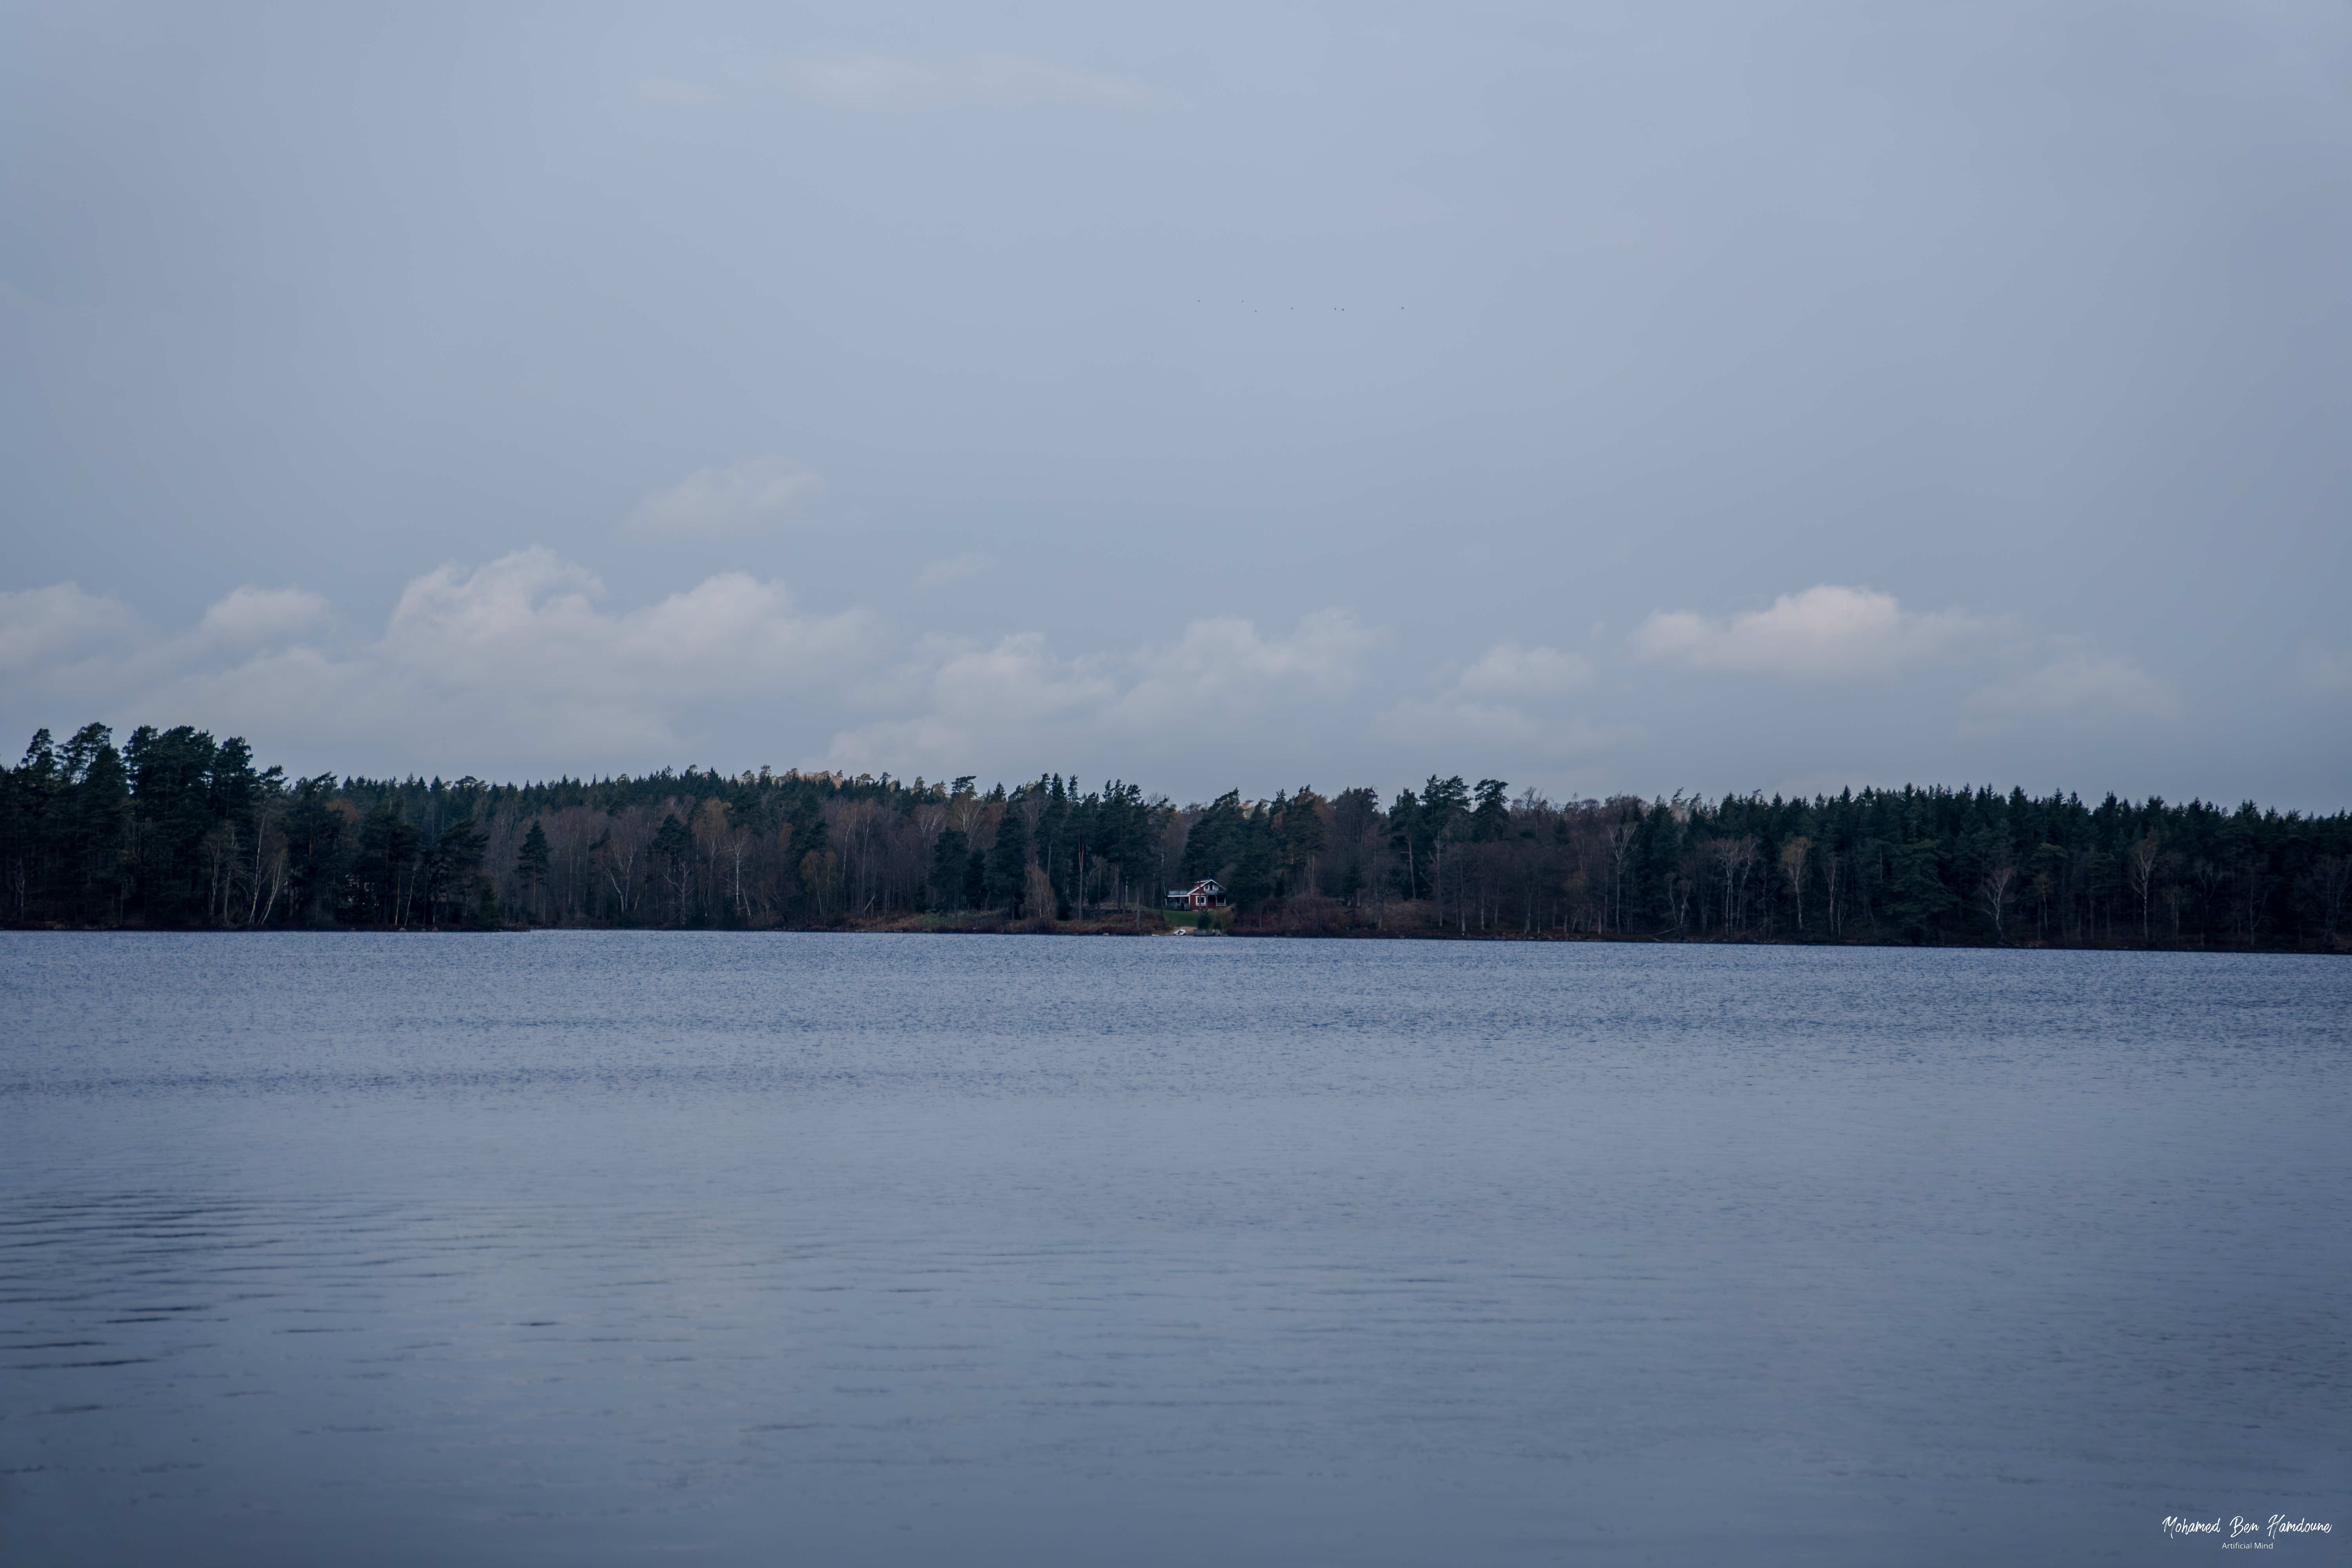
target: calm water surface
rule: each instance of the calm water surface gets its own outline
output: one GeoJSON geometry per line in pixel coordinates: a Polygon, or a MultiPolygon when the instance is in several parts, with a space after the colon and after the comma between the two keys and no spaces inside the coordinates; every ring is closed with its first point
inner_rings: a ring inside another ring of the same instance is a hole
{"type": "Polygon", "coordinates": [[[2272,1563],[2352,1562],[2352,962],[2258,956],[627,933],[502,936],[0,936],[0,1559],[12,1563],[1852,1563],[2212,1560],[2214,1543],[2163,1540],[2162,1516],[2300,1515],[2337,1528],[2279,1543],[2272,1563]]]}

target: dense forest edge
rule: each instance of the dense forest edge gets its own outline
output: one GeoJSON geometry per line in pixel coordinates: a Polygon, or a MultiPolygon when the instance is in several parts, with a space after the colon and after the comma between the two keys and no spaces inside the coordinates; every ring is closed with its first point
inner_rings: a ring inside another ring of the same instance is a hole
{"type": "Polygon", "coordinates": [[[2352,951],[2344,919],[2352,881],[2352,812],[2322,816],[2212,805],[1913,786],[1828,795],[1552,801],[1499,780],[1434,776],[1387,802],[1366,787],[1180,805],[1118,780],[1089,791],[1055,773],[1013,786],[765,770],[731,776],[698,770],[522,784],[287,775],[255,764],[249,745],[188,727],[138,729],[121,747],[95,722],[60,744],[44,729],[0,783],[0,921],[20,928],[501,930],[521,926],[1133,932],[1171,930],[1166,892],[1214,878],[1231,900],[1196,924],[1229,933],[2352,951]]]}

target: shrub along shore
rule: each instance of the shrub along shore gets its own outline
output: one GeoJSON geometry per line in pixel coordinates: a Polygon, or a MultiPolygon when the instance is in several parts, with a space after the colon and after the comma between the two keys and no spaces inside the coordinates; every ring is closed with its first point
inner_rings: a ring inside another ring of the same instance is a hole
{"type": "Polygon", "coordinates": [[[490,930],[555,926],[1140,934],[1190,928],[1163,909],[1168,891],[1213,879],[1228,899],[1199,934],[1773,942],[2352,951],[2352,812],[2314,816],[2258,807],[1917,786],[1825,795],[1553,801],[1500,780],[1433,776],[1385,800],[1368,786],[1180,805],[1118,780],[1090,789],[1055,773],[1013,785],[765,770],[731,775],[699,770],[527,784],[288,775],[256,763],[248,745],[187,727],[139,729],[123,743],[95,723],[60,742],[44,730],[0,780],[0,921],[21,928],[490,930]]]}

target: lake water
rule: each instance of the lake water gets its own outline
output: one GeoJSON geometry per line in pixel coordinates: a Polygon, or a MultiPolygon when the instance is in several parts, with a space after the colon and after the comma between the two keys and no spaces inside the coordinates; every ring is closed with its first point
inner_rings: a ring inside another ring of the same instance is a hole
{"type": "Polygon", "coordinates": [[[982,937],[547,933],[525,936],[0,934],[0,1561],[87,1563],[1948,1563],[2210,1560],[2216,1542],[2163,1536],[2162,1517],[2299,1516],[2336,1529],[2280,1541],[2272,1562],[2346,1563],[2352,1506],[2352,962],[2278,956],[982,937]]]}

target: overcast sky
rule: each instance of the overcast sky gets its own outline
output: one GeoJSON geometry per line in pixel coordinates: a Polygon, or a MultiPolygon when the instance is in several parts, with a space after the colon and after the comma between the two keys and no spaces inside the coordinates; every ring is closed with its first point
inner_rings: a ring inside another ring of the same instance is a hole
{"type": "Polygon", "coordinates": [[[0,744],[95,718],[241,732],[293,770],[524,776],[696,764],[1129,778],[1176,795],[1496,775],[1558,795],[1972,783],[2344,808],[2352,799],[2352,16],[2343,0],[1916,5],[1633,2],[1517,7],[859,4],[635,7],[11,5],[0,30],[0,744]]]}

